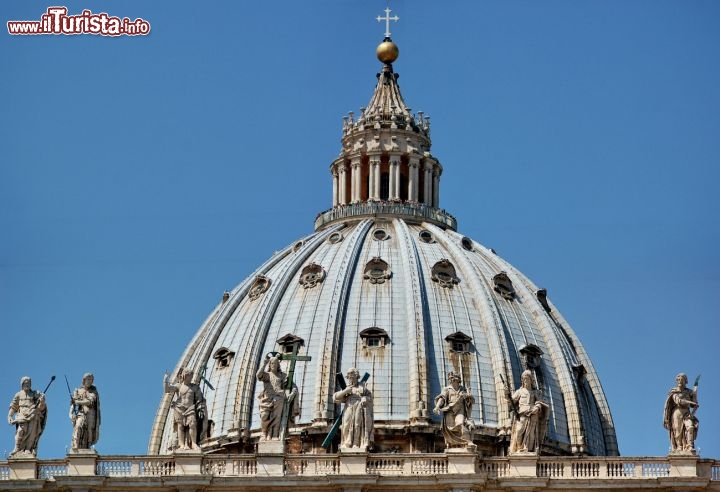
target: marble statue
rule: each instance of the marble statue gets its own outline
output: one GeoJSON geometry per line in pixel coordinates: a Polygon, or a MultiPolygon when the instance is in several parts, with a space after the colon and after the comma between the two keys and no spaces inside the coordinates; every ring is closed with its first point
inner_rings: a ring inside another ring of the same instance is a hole
{"type": "Polygon", "coordinates": [[[73,430],[71,447],[73,450],[82,449],[90,449],[98,440],[101,420],[100,415],[100,406],[99,395],[96,386],[94,386],[94,377],[92,373],[86,373],[82,379],[82,386],[74,390],[71,396],[71,400],[69,417],[73,425],[73,430]]]}
{"type": "Polygon", "coordinates": [[[333,396],[335,403],[345,403],[342,416],[341,439],[341,448],[361,450],[366,451],[371,448],[374,442],[373,411],[373,401],[371,392],[360,379],[360,372],[355,368],[350,368],[346,375],[348,383],[345,389],[335,392],[333,396]]]}
{"type": "Polygon", "coordinates": [[[9,457],[26,456],[36,456],[39,440],[44,430],[47,417],[47,408],[44,394],[31,388],[32,383],[30,377],[22,377],[21,382],[21,390],[15,394],[11,402],[8,417],[9,425],[16,425],[15,446],[9,457]]]}
{"type": "Polygon", "coordinates": [[[538,454],[546,433],[549,414],[549,405],[543,401],[539,391],[534,388],[533,381],[533,374],[531,370],[525,370],[521,376],[521,387],[511,394],[506,395],[514,411],[513,420],[511,426],[511,435],[509,453],[514,454],[529,453],[538,454]]]}
{"type": "Polygon", "coordinates": [[[283,409],[285,405],[292,405],[288,414],[290,420],[300,413],[296,396],[299,390],[294,383],[291,391],[286,389],[288,377],[280,368],[281,356],[268,354],[256,375],[257,379],[263,383],[263,389],[258,396],[262,435],[262,440],[279,440],[281,434],[283,409]]]}
{"type": "Polygon", "coordinates": [[[181,372],[181,379],[179,383],[172,384],[168,382],[168,373],[163,378],[165,393],[172,393],[177,396],[171,404],[174,415],[174,431],[177,435],[177,448],[181,450],[198,450],[207,426],[207,415],[206,402],[199,385],[192,381],[194,374],[192,370],[186,369],[181,372]]]}
{"type": "Polygon", "coordinates": [[[433,411],[437,415],[443,415],[442,428],[445,443],[447,448],[468,447],[473,447],[472,438],[470,433],[471,429],[470,413],[475,400],[461,383],[461,376],[451,371],[448,375],[449,385],[445,387],[439,395],[435,397],[435,406],[433,411]]]}
{"type": "Polygon", "coordinates": [[[695,454],[695,441],[699,425],[699,419],[694,415],[699,406],[697,402],[697,380],[692,390],[687,388],[688,378],[684,373],[679,373],[675,379],[677,385],[670,390],[664,406],[664,426],[669,432],[671,453],[686,454],[695,454]]]}

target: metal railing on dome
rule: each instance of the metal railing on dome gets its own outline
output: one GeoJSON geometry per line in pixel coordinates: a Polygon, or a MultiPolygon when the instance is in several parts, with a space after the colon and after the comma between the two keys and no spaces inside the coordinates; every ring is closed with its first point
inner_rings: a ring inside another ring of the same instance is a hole
{"type": "Polygon", "coordinates": [[[334,221],[356,217],[387,216],[398,217],[420,221],[427,221],[457,231],[457,221],[454,216],[441,209],[429,206],[423,203],[409,202],[375,201],[357,203],[337,206],[318,214],[315,220],[315,230],[319,229],[334,221]]]}

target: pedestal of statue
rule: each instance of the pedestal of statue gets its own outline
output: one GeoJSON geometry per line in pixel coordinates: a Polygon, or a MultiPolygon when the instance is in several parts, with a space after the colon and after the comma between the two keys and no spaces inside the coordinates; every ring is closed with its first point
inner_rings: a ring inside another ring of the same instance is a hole
{"type": "Polygon", "coordinates": [[[36,457],[28,453],[19,453],[8,458],[8,463],[10,470],[10,479],[26,480],[29,479],[36,479],[37,461],[36,457]]]}
{"type": "Polygon", "coordinates": [[[284,458],[285,448],[284,441],[278,440],[262,440],[258,442],[257,455],[257,472],[258,476],[284,476],[284,458]]]}
{"type": "Polygon", "coordinates": [[[98,454],[94,449],[71,449],[68,453],[67,457],[68,463],[68,476],[94,476],[96,473],[96,465],[98,454]]]}
{"type": "Polygon", "coordinates": [[[190,449],[178,449],[174,451],[173,455],[175,463],[175,475],[185,476],[186,475],[202,475],[202,453],[199,447],[195,447],[190,449]]]}
{"type": "Polygon", "coordinates": [[[670,465],[669,477],[698,477],[697,468],[698,457],[694,451],[686,451],[684,452],[678,452],[672,453],[667,457],[670,465]]]}
{"type": "Polygon", "coordinates": [[[448,448],[444,449],[448,459],[448,473],[453,474],[476,474],[476,447],[472,445],[468,447],[448,448]]]}
{"type": "Polygon", "coordinates": [[[510,464],[509,476],[514,477],[537,477],[537,469],[538,455],[534,453],[517,453],[509,455],[509,466],[510,464]]]}
{"type": "Polygon", "coordinates": [[[358,448],[352,448],[340,447],[340,474],[361,475],[366,474],[368,453],[366,449],[358,448]]]}

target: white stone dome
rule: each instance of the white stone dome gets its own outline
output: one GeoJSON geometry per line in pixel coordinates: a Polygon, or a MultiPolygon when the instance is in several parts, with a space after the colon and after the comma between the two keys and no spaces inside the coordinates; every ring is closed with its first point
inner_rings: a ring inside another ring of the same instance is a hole
{"type": "MultiPolygon", "coordinates": [[[[432,452],[443,449],[439,418],[430,412],[450,370],[460,374],[476,400],[471,413],[475,424],[474,441],[485,455],[505,454],[511,415],[504,393],[503,379],[517,389],[522,371],[529,368],[551,411],[543,453],[557,454],[617,455],[618,451],[613,422],[598,376],[575,333],[540,288],[491,250],[457,232],[455,219],[439,208],[439,177],[443,169],[430,152],[429,121],[423,114],[414,115],[404,103],[391,64],[384,65],[371,101],[358,118],[345,117],[342,152],[333,163],[333,207],[316,218],[316,231],[279,251],[223,298],[197,332],[178,362],[176,372],[189,367],[213,386],[205,389],[211,430],[202,447],[207,452],[251,452],[260,430],[256,373],[267,353],[282,350],[276,341],[289,334],[304,340],[301,353],[313,359],[296,365],[295,380],[299,388],[300,413],[289,430],[290,450],[317,450],[338,412],[331,395],[336,391],[336,374],[353,366],[372,375],[367,385],[373,392],[377,451],[432,452]]],[[[149,445],[150,454],[170,453],[172,438],[171,398],[167,393],[160,402],[149,445]]]]}

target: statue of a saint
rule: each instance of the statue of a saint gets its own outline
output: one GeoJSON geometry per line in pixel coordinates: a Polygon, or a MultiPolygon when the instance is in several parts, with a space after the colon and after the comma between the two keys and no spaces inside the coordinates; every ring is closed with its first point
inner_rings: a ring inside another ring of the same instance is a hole
{"type": "Polygon", "coordinates": [[[509,454],[528,453],[539,454],[540,448],[546,434],[549,415],[549,405],[543,401],[539,391],[534,388],[532,371],[526,369],[521,376],[521,387],[511,394],[505,394],[514,410],[513,421],[511,425],[511,436],[509,454]]]}
{"type": "Polygon", "coordinates": [[[163,380],[165,392],[177,394],[175,400],[171,403],[174,413],[174,430],[177,434],[177,448],[184,450],[198,449],[204,435],[208,420],[206,402],[199,385],[193,382],[193,371],[189,369],[182,370],[181,382],[173,384],[168,382],[168,374],[166,373],[163,380]]]}
{"type": "Polygon", "coordinates": [[[86,373],[83,377],[81,387],[75,389],[71,397],[70,412],[69,416],[73,426],[72,442],[71,446],[73,450],[82,449],[88,449],[97,442],[99,438],[100,422],[100,408],[99,395],[97,389],[94,385],[94,376],[90,373],[86,373]]]}
{"type": "Polygon", "coordinates": [[[263,383],[263,389],[258,396],[262,434],[262,440],[278,440],[281,434],[283,409],[285,405],[292,405],[288,414],[290,420],[300,413],[296,396],[298,392],[297,386],[293,384],[292,390],[287,390],[287,376],[280,368],[281,356],[268,354],[256,375],[257,379],[263,383]]]}
{"type": "Polygon", "coordinates": [[[679,373],[675,379],[677,386],[671,389],[666,400],[664,408],[664,426],[669,432],[671,453],[682,453],[695,454],[695,444],[699,423],[695,413],[699,405],[697,401],[697,383],[692,390],[687,388],[688,378],[684,373],[679,373]]]}
{"type": "Polygon", "coordinates": [[[373,403],[372,394],[360,380],[360,372],[355,368],[350,368],[346,376],[348,383],[345,389],[334,393],[333,398],[336,403],[345,403],[342,417],[341,440],[341,448],[352,448],[365,451],[374,444],[373,403]]]}
{"type": "Polygon", "coordinates": [[[435,399],[434,414],[443,415],[442,428],[445,443],[447,448],[462,447],[470,447],[474,446],[470,432],[472,427],[470,419],[471,411],[474,400],[465,386],[461,384],[461,376],[451,371],[448,375],[449,383],[435,399]]]}
{"type": "Polygon", "coordinates": [[[47,417],[47,408],[44,394],[31,389],[31,378],[24,376],[21,380],[21,390],[12,398],[8,415],[9,425],[16,425],[15,446],[9,457],[25,455],[29,456],[36,456],[39,439],[44,430],[47,417]]]}

